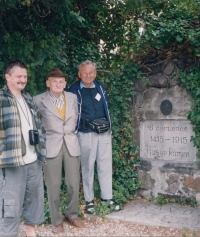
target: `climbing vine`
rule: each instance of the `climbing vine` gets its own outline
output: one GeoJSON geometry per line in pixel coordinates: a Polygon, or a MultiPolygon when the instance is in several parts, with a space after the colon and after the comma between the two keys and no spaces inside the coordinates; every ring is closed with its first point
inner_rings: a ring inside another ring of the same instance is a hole
{"type": "MultiPolygon", "coordinates": [[[[140,164],[139,151],[133,140],[134,129],[132,121],[131,106],[134,90],[134,80],[141,78],[140,69],[145,61],[150,61],[152,57],[162,59],[178,57],[190,59],[196,61],[196,68],[186,74],[181,74],[181,81],[191,93],[195,102],[191,112],[189,118],[195,126],[195,137],[192,138],[195,144],[200,150],[200,83],[200,70],[198,65],[200,53],[200,2],[196,0],[125,0],[121,1],[115,0],[106,1],[102,0],[72,0],[39,0],[35,1],[29,0],[1,0],[0,5],[0,78],[0,86],[4,85],[3,72],[5,64],[11,58],[21,58],[29,67],[29,81],[27,88],[33,95],[43,92],[45,88],[44,76],[52,67],[58,67],[68,75],[68,86],[77,78],[77,65],[82,61],[88,59],[96,62],[98,66],[98,79],[102,81],[107,89],[111,105],[110,109],[112,122],[113,162],[113,189],[114,197],[121,205],[134,195],[140,184],[137,174],[137,168],[140,164]]],[[[99,188],[98,181],[95,174],[95,194],[97,206],[96,212],[103,215],[110,211],[109,207],[101,205],[99,198],[99,188]]],[[[66,201],[66,191],[64,186],[61,186],[61,209],[63,212],[66,201]]],[[[45,193],[45,222],[50,221],[49,216],[48,200],[45,193]]],[[[82,188],[80,194],[80,216],[84,202],[82,188]]]]}
{"type": "Polygon", "coordinates": [[[195,136],[192,136],[191,140],[193,141],[195,146],[198,148],[197,157],[200,158],[200,68],[199,66],[195,66],[197,67],[192,68],[190,72],[186,73],[182,73],[180,77],[181,81],[185,86],[186,88],[191,94],[194,100],[194,104],[192,105],[191,110],[188,116],[188,118],[194,126],[194,128],[195,136]]]}

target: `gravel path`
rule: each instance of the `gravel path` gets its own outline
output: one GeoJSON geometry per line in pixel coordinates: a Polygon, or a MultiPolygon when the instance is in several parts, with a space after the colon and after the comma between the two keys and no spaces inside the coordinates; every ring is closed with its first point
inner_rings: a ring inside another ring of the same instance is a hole
{"type": "MultiPolygon", "coordinates": [[[[187,228],[180,229],[164,227],[159,227],[145,226],[127,222],[117,221],[113,221],[101,218],[102,217],[89,217],[86,215],[83,219],[85,224],[85,228],[79,229],[72,226],[65,222],[64,227],[65,232],[61,235],[58,236],[166,236],[164,237],[170,236],[193,237],[200,236],[200,231],[194,231],[186,229],[187,228]]],[[[51,229],[51,225],[47,225],[43,224],[42,226],[37,227],[37,233],[41,236],[57,236],[52,234],[51,229]]],[[[25,234],[23,222],[20,228],[20,232],[19,236],[26,236],[25,234]]]]}

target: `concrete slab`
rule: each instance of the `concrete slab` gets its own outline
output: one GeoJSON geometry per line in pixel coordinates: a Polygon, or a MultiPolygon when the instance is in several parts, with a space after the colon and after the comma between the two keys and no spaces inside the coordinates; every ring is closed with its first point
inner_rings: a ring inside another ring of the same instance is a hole
{"type": "Polygon", "coordinates": [[[113,212],[106,216],[109,220],[118,220],[136,223],[142,225],[157,226],[172,227],[181,229],[186,228],[193,230],[200,230],[200,208],[198,207],[195,208],[187,206],[182,206],[179,204],[174,203],[168,204],[164,204],[163,206],[159,206],[156,203],[143,200],[133,200],[128,203],[124,208],[125,209],[118,212],[113,212]]]}

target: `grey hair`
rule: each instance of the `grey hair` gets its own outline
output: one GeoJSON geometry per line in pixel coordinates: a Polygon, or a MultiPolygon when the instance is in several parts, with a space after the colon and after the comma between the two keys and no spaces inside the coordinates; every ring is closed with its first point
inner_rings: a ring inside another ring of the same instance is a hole
{"type": "Polygon", "coordinates": [[[81,62],[77,67],[80,72],[80,68],[84,65],[93,65],[95,72],[97,68],[97,67],[96,63],[93,62],[89,60],[88,60],[81,62]]]}

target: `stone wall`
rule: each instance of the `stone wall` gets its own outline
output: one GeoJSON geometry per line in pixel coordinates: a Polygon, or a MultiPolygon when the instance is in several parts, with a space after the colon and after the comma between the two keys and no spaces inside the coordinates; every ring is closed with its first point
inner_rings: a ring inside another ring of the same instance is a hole
{"type": "Polygon", "coordinates": [[[186,72],[194,65],[186,59],[179,60],[177,59],[168,59],[161,61],[155,61],[143,66],[142,71],[146,81],[138,80],[135,85],[135,93],[133,103],[133,114],[135,131],[134,138],[140,147],[141,165],[139,168],[139,178],[143,182],[139,192],[143,196],[148,197],[152,196],[156,198],[158,194],[179,199],[180,198],[195,198],[200,205],[200,166],[196,156],[196,149],[190,139],[194,134],[192,124],[187,120],[187,116],[193,102],[191,95],[186,90],[183,85],[180,84],[179,79],[180,70],[185,70],[186,72]]]}

